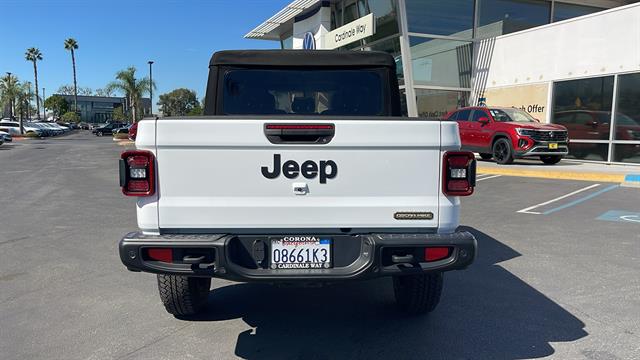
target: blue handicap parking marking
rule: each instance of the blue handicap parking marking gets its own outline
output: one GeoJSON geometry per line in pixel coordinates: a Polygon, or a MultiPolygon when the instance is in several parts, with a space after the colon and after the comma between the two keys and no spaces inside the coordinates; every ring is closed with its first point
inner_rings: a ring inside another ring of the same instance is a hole
{"type": "Polygon", "coordinates": [[[640,213],[620,210],[611,210],[604,213],[595,219],[599,220],[620,222],[636,223],[640,224],[640,213]]]}
{"type": "Polygon", "coordinates": [[[640,182],[640,174],[627,174],[625,177],[625,182],[640,182]]]}

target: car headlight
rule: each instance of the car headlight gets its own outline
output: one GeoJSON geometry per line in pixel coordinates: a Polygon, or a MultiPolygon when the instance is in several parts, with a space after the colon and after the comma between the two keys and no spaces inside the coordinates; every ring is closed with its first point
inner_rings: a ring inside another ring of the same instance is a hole
{"type": "Polygon", "coordinates": [[[518,135],[525,136],[530,136],[535,134],[535,130],[523,128],[517,128],[515,129],[518,134],[518,135]]]}

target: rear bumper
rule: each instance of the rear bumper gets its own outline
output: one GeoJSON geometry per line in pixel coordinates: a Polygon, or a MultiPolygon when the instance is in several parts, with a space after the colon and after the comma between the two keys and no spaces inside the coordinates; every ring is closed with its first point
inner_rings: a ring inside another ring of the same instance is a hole
{"type": "Polygon", "coordinates": [[[477,242],[472,234],[463,231],[450,234],[390,234],[338,235],[334,237],[334,267],[329,269],[285,269],[271,270],[268,265],[268,241],[263,241],[269,236],[239,236],[224,234],[173,235],[159,235],[151,236],[136,232],[127,234],[119,243],[119,250],[121,261],[129,270],[163,274],[221,278],[238,281],[291,282],[295,281],[318,282],[373,278],[385,276],[447,271],[463,269],[469,266],[475,259],[477,250],[477,242]],[[201,255],[205,258],[199,264],[192,264],[175,261],[171,263],[145,259],[145,248],[171,248],[174,254],[189,255],[201,255]],[[437,261],[411,260],[394,261],[391,254],[418,253],[425,247],[450,247],[449,257],[437,261]]]}

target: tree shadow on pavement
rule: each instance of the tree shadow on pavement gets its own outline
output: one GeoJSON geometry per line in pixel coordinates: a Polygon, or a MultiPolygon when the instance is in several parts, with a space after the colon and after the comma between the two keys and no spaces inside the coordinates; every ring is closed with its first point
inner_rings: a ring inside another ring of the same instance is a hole
{"type": "Polygon", "coordinates": [[[248,359],[505,359],[544,357],[555,353],[550,343],[573,341],[588,335],[584,328],[584,323],[547,297],[497,264],[522,255],[489,236],[472,228],[465,228],[478,238],[479,256],[474,264],[466,270],[446,273],[443,296],[437,309],[425,317],[411,317],[399,312],[395,307],[390,279],[379,279],[366,282],[343,283],[323,288],[282,288],[258,284],[238,284],[215,289],[210,295],[209,312],[190,321],[216,321],[240,318],[255,329],[239,333],[235,350],[237,356],[248,359]]]}

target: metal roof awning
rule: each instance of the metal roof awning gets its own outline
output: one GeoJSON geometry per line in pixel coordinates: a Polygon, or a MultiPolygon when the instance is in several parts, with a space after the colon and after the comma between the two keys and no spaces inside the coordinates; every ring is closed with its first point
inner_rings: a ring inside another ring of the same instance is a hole
{"type": "Polygon", "coordinates": [[[275,40],[280,40],[280,33],[274,31],[283,25],[289,22],[301,13],[317,4],[321,0],[294,0],[288,5],[273,16],[255,28],[244,36],[245,38],[252,39],[275,40]]]}

